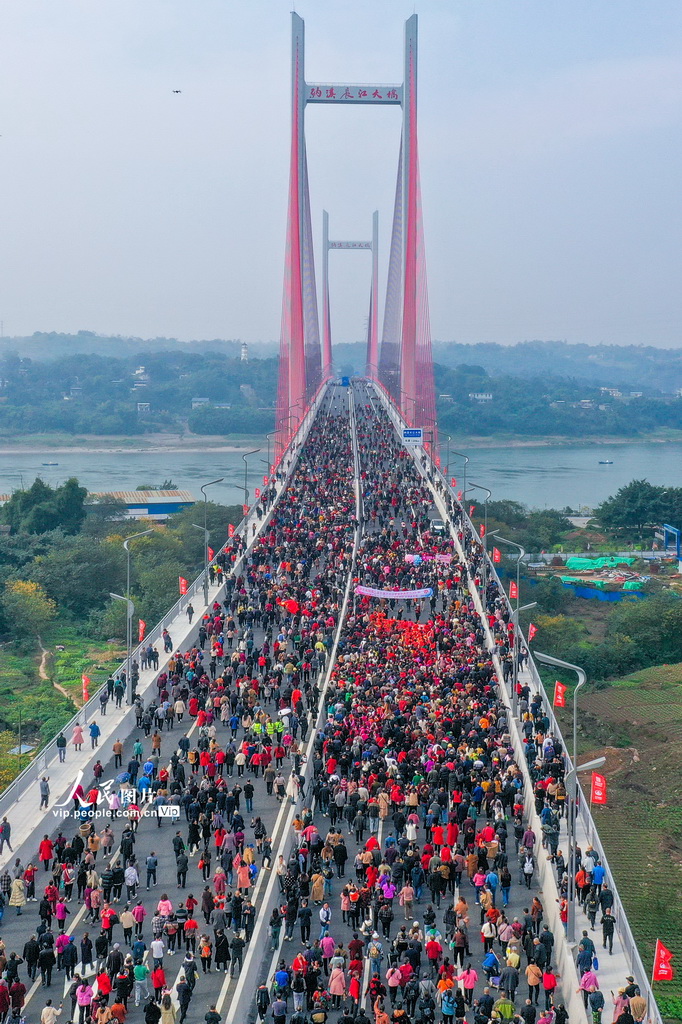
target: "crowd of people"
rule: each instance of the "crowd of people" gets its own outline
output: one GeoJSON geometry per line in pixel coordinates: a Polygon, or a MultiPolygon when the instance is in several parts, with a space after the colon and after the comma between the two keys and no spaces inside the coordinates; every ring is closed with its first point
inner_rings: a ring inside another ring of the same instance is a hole
{"type": "MultiPolygon", "coordinates": [[[[205,975],[239,975],[257,924],[260,873],[275,871],[280,896],[268,919],[269,951],[278,964],[256,992],[258,1014],[274,1024],[325,1024],[331,1014],[363,1024],[420,1024],[519,1020],[526,1024],[568,1024],[553,958],[555,942],[534,880],[539,856],[553,856],[562,885],[566,868],[550,834],[563,805],[561,753],[530,693],[521,693],[528,758],[544,833],[537,835],[523,821],[524,777],[515,757],[483,627],[472,600],[467,570],[450,535],[433,531],[431,494],[368,391],[358,388],[331,396],[307,439],[288,485],[237,574],[229,569],[243,542],[225,552],[225,597],[197,622],[196,644],[174,651],[158,675],[152,701],[139,701],[133,746],[114,743],[115,787],[101,790],[102,761],[90,785],[74,789],[74,819],[56,835],[45,834],[31,864],[17,862],[0,877],[4,913],[22,920],[22,939],[9,951],[0,940],[0,1020],[21,1019],[27,991],[35,982],[45,990],[40,1024],[77,1019],[80,1024],[121,1024],[139,1008],[145,1024],[180,1024],[187,1019],[220,1024],[218,1004],[195,999],[205,975]],[[354,596],[340,629],[337,657],[325,690],[324,675],[350,579],[368,588],[431,591],[416,600],[354,596]],[[288,859],[274,854],[271,828],[281,803],[295,807],[294,846],[288,859]],[[361,524],[356,516],[355,455],[360,463],[361,524]],[[68,983],[63,1007],[49,990],[68,983]],[[174,955],[182,958],[174,979],[168,967],[174,955]],[[355,401],[357,449],[350,428],[355,401]],[[180,815],[169,827],[166,808],[180,815]]],[[[594,894],[608,946],[608,886],[587,854],[581,861],[586,901],[594,894]]],[[[487,595],[488,620],[504,659],[511,636],[504,601],[491,585],[487,595]]],[[[580,986],[600,1024],[599,978],[585,953],[580,986]]],[[[640,1021],[638,992],[623,989],[613,1015],[618,1024],[640,1021]]],[[[474,572],[481,554],[451,509],[474,572]]],[[[273,496],[266,490],[260,510],[264,516],[273,496]]],[[[581,954],[595,947],[585,935],[581,954]]]]}

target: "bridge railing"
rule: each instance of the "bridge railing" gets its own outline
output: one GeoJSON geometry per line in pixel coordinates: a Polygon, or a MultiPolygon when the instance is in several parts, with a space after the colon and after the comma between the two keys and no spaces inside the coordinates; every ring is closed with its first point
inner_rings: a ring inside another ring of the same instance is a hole
{"type": "MultiPolygon", "coordinates": [[[[624,954],[630,966],[630,973],[635,977],[642,993],[648,1004],[648,1019],[655,1024],[662,1024],[662,1018],[658,1007],[620,896],[592,815],[579,789],[578,817],[590,842],[608,873],[614,898],[614,914],[617,923],[616,927],[624,954]]],[[[564,753],[563,759],[566,772],[572,767],[565,742],[550,699],[545,689],[527,643],[526,648],[529,652],[529,670],[536,688],[542,699],[543,710],[548,717],[553,734],[561,739],[564,753]]],[[[430,465],[429,470],[444,492],[450,497],[462,516],[462,521],[472,536],[476,537],[476,530],[462,503],[457,499],[455,491],[442,471],[429,459],[430,465]]],[[[487,578],[497,582],[500,595],[504,600],[510,616],[513,609],[498,575],[495,565],[485,551],[484,556],[487,560],[487,578]]],[[[392,401],[386,409],[398,430],[403,426],[403,420],[392,401]]],[[[500,675],[499,684],[504,690],[505,684],[500,675]]],[[[523,633],[519,626],[519,635],[523,638],[523,633]]]]}
{"type": "MultiPolygon", "coordinates": [[[[29,763],[0,794],[0,816],[6,814],[15,802],[21,799],[23,793],[45,773],[51,761],[58,757],[55,735],[39,750],[29,763]]],[[[182,610],[183,606],[194,596],[200,595],[203,604],[203,584],[205,569],[203,569],[188,587],[187,592],[179,598],[147,634],[146,639],[131,650],[131,662],[140,655],[142,648],[155,643],[162,643],[162,631],[182,610]]],[[[285,466],[282,482],[284,488],[295,464],[294,453],[304,442],[326,392],[326,383],[323,383],[316,393],[296,433],[290,440],[278,463],[279,468],[285,466]]],[[[68,720],[60,731],[66,734],[77,725],[84,725],[99,712],[99,696],[105,684],[101,684],[86,703],[68,720]]],[[[221,546],[221,552],[234,542],[234,538],[243,538],[248,541],[247,532],[256,500],[235,529],[234,535],[221,546]]],[[[126,669],[127,657],[114,673],[120,673],[126,669]]],[[[267,513],[266,520],[274,508],[274,504],[267,513]]]]}
{"type": "MultiPolygon", "coordinates": [[[[630,973],[635,977],[643,996],[648,1002],[648,1019],[655,1024],[664,1024],[649,979],[649,975],[641,959],[637,944],[628,921],[626,911],[616,885],[614,872],[610,869],[605,851],[600,839],[596,824],[579,785],[577,814],[589,841],[607,872],[614,899],[613,911],[616,921],[616,928],[624,954],[630,965],[630,973]]],[[[543,712],[549,720],[552,733],[561,740],[563,751],[562,757],[566,773],[573,767],[562,731],[554,712],[552,701],[547,693],[521,627],[517,624],[519,636],[524,642],[529,655],[528,666],[536,691],[540,694],[543,712]]],[[[440,479],[455,504],[460,509],[463,520],[473,536],[476,536],[476,530],[462,503],[458,501],[455,493],[444,474],[433,464],[433,471],[440,479]]],[[[509,615],[514,611],[503,586],[495,565],[485,550],[487,579],[497,581],[500,596],[504,599],[509,615]]]]}

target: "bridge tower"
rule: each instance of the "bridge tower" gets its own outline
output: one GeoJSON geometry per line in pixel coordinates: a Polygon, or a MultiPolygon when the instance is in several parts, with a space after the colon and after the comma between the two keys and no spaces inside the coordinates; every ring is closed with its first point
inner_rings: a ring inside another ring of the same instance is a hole
{"type": "Polygon", "coordinates": [[[378,380],[378,211],[374,211],[372,225],[372,239],[367,241],[338,241],[329,239],[329,214],[323,210],[323,242],[322,255],[323,265],[322,284],[323,306],[323,328],[322,361],[323,380],[331,377],[332,363],[331,321],[329,290],[329,250],[372,251],[372,270],[367,338],[366,376],[372,379],[378,380]]]}
{"type": "Polygon", "coordinates": [[[385,310],[380,349],[378,342],[378,295],[373,286],[368,333],[367,375],[381,382],[409,425],[424,427],[435,442],[436,422],[417,142],[417,15],[413,15],[405,25],[404,72],[402,84],[384,85],[305,82],[304,21],[292,12],[292,104],[289,190],[276,429],[276,452],[278,457],[298,427],[318,387],[331,374],[331,338],[326,270],[328,249],[322,255],[325,264],[323,350],[320,343],[304,122],[307,104],[398,105],[402,107],[402,129],[389,261],[385,310]]]}

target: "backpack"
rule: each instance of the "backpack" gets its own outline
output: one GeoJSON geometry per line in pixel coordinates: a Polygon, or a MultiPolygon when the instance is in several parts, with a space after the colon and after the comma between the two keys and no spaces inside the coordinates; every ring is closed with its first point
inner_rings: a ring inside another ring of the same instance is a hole
{"type": "Polygon", "coordinates": [[[373,959],[380,958],[382,954],[380,947],[375,943],[370,946],[369,951],[369,957],[373,959]]]}

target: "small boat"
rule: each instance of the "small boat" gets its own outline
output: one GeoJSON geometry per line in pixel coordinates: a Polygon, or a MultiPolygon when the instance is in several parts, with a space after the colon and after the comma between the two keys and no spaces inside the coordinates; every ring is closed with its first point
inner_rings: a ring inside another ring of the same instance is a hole
{"type": "Polygon", "coordinates": [[[57,462],[43,462],[42,465],[45,466],[57,466],[60,464],[57,462]]]}
{"type": "Polygon", "coordinates": [[[613,464],[613,460],[599,460],[598,464],[603,465],[609,465],[613,464]]]}

